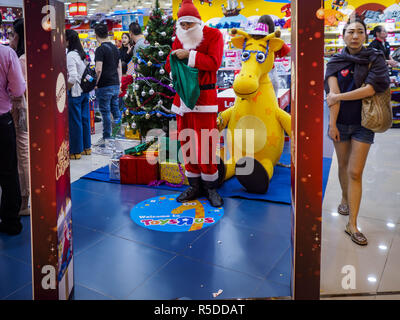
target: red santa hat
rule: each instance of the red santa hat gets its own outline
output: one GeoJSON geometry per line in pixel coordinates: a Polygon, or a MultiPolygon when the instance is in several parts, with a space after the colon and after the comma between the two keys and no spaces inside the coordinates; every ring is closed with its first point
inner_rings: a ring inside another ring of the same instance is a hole
{"type": "Polygon", "coordinates": [[[198,10],[193,3],[192,0],[183,0],[177,14],[178,18],[178,23],[185,22],[189,22],[202,23],[201,17],[198,10]]]}

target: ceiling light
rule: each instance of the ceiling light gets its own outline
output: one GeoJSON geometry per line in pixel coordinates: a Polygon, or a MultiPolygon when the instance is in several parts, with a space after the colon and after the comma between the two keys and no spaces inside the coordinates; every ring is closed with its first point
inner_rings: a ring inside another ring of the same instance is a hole
{"type": "Polygon", "coordinates": [[[331,215],[335,217],[340,215],[336,212],[332,212],[331,215]]]}
{"type": "Polygon", "coordinates": [[[379,249],[383,250],[387,250],[387,246],[385,245],[379,245],[379,249]]]}
{"type": "Polygon", "coordinates": [[[389,222],[388,224],[387,222],[387,227],[392,228],[396,227],[395,226],[395,224],[391,222],[389,222]]]}
{"type": "Polygon", "coordinates": [[[377,281],[376,277],[374,276],[369,276],[368,279],[368,281],[373,283],[377,281]]]}

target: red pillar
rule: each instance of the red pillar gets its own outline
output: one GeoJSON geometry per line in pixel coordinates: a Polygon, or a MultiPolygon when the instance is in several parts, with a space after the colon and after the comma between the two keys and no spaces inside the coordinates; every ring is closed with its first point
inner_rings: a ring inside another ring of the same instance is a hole
{"type": "Polygon", "coordinates": [[[294,299],[319,299],[320,289],[321,218],[322,200],[323,126],[323,108],[324,38],[324,21],[317,18],[316,13],[321,7],[321,0],[292,0],[292,79],[291,97],[292,105],[292,151],[292,241],[293,249],[292,260],[293,264],[292,279],[292,295],[294,299]]]}
{"type": "Polygon", "coordinates": [[[64,18],[64,4],[55,0],[24,0],[24,7],[28,88],[27,92],[29,111],[31,198],[32,273],[33,299],[42,299],[61,300],[69,298],[73,285],[72,231],[69,153],[66,64],[64,18]]]}

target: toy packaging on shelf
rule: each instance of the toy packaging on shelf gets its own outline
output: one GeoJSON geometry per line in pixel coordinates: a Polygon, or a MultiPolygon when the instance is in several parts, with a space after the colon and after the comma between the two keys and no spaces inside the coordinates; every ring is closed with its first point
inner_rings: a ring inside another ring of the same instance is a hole
{"type": "Polygon", "coordinates": [[[227,89],[232,87],[234,82],[236,73],[235,70],[223,69],[219,69],[217,73],[217,84],[216,84],[218,89],[227,89]]]}

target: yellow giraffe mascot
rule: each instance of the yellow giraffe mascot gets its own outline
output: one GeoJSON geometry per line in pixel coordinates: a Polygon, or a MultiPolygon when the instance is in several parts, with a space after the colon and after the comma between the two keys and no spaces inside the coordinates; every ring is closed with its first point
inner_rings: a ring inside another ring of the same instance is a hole
{"type": "Polygon", "coordinates": [[[227,140],[230,156],[227,160],[221,152],[220,156],[225,164],[225,181],[235,175],[248,192],[262,194],[267,192],[270,180],[273,176],[274,168],[281,156],[284,144],[284,130],[290,137],[291,131],[291,116],[279,107],[272,83],[268,74],[274,65],[275,53],[281,49],[284,42],[277,37],[279,31],[268,35],[260,39],[256,39],[242,30],[233,29],[231,33],[236,36],[232,39],[233,46],[243,49],[242,58],[242,69],[234,81],[233,88],[237,97],[234,106],[219,114],[217,122],[220,131],[227,127],[227,140]],[[254,139],[246,139],[246,129],[250,129],[254,134],[254,139]]]}

